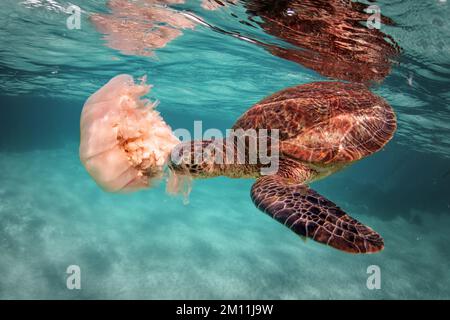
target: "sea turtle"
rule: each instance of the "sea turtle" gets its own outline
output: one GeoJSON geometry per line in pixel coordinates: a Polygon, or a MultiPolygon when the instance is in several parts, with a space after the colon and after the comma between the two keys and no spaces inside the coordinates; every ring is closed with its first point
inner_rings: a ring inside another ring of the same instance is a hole
{"type": "Polygon", "coordinates": [[[363,85],[339,82],[315,82],[285,89],[264,99],[245,112],[234,124],[233,129],[279,130],[279,169],[275,174],[261,175],[262,163],[248,164],[249,154],[245,155],[245,163],[215,163],[217,152],[233,149],[238,154],[236,143],[229,139],[223,141],[224,150],[216,149],[208,153],[204,153],[200,163],[194,154],[195,145],[205,148],[213,141],[187,141],[178,145],[178,158],[169,160],[169,168],[176,175],[188,174],[194,178],[206,178],[220,176],[258,178],[251,189],[251,198],[257,207],[299,235],[350,253],[373,253],[383,249],[384,242],[381,236],[373,230],[352,218],[332,202],[309,187],[309,183],[325,177],[381,149],[392,137],[396,129],[396,115],[387,102],[372,93],[363,85]]]}
{"type": "MultiPolygon", "coordinates": [[[[389,74],[393,60],[397,57],[401,49],[393,38],[372,26],[373,20],[371,12],[374,8],[362,3],[349,0],[292,0],[288,1],[272,0],[250,0],[245,2],[245,6],[249,14],[258,17],[258,24],[265,32],[291,44],[291,46],[263,45],[265,49],[276,56],[298,63],[325,76],[340,80],[363,83],[380,82],[389,74]],[[367,22],[367,26],[361,22],[367,22]]],[[[383,15],[379,14],[382,23],[386,25],[394,25],[393,21],[383,15]]]]}

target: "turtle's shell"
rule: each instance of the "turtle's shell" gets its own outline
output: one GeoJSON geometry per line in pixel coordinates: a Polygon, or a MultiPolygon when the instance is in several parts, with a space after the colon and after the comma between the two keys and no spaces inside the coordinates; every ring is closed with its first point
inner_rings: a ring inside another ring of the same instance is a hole
{"type": "Polygon", "coordinates": [[[383,99],[373,94],[364,85],[336,82],[316,82],[282,90],[264,99],[252,107],[239,118],[232,129],[279,129],[280,150],[283,155],[300,161],[322,164],[346,163],[358,160],[379,150],[391,139],[396,129],[396,119],[394,111],[383,99]]]}

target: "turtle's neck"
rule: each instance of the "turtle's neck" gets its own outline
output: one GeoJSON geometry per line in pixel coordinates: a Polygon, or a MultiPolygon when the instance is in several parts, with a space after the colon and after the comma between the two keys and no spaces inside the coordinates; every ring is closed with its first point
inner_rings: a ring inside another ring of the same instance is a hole
{"type": "Polygon", "coordinates": [[[221,176],[225,176],[233,178],[255,178],[260,176],[261,162],[254,150],[245,145],[240,145],[233,139],[228,138],[216,140],[189,141],[181,143],[175,147],[169,162],[169,169],[176,174],[190,175],[194,178],[207,178],[221,176]]]}

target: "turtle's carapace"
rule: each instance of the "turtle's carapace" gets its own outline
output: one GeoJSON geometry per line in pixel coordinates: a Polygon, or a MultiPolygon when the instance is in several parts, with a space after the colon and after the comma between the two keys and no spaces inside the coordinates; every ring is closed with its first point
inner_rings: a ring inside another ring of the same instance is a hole
{"type": "MultiPolygon", "coordinates": [[[[238,146],[226,138],[220,148],[204,154],[201,162],[195,162],[194,150],[196,145],[202,148],[209,148],[211,141],[200,141],[184,142],[177,147],[183,146],[188,151],[178,163],[168,163],[171,170],[184,174],[188,173],[194,178],[208,178],[222,175],[235,178],[246,177],[258,178],[251,191],[251,197],[257,207],[301,236],[305,236],[343,251],[353,253],[373,253],[383,249],[384,243],[380,235],[348,215],[340,208],[320,194],[309,188],[308,184],[340,170],[353,163],[382,149],[392,137],[396,129],[396,116],[391,107],[381,98],[371,93],[364,85],[335,82],[318,82],[285,89],[264,99],[252,107],[237,120],[232,129],[279,130],[279,167],[277,172],[271,175],[261,175],[261,163],[215,163],[216,156],[232,149],[234,154],[239,154],[238,146]]],[[[246,153],[244,159],[249,159],[250,155],[246,153]]]]}
{"type": "MultiPolygon", "coordinates": [[[[390,72],[392,60],[399,54],[399,48],[395,41],[377,28],[366,26],[366,22],[371,18],[371,14],[365,12],[370,6],[358,2],[347,0],[293,0],[289,1],[273,0],[250,0],[245,2],[245,6],[250,14],[262,20],[259,24],[264,31],[289,43],[291,46],[268,45],[264,46],[268,51],[277,56],[300,64],[325,76],[336,79],[362,83],[381,82],[390,72]]],[[[379,14],[380,24],[394,24],[391,20],[379,14]]]]}

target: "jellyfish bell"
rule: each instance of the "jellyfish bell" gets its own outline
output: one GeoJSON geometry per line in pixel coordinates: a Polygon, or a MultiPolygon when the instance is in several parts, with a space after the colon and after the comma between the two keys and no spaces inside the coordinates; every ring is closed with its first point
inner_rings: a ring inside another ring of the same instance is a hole
{"type": "Polygon", "coordinates": [[[155,55],[154,51],[159,48],[165,47],[168,43],[183,34],[182,30],[187,29],[192,29],[196,26],[192,19],[187,18],[181,11],[168,7],[169,4],[183,3],[185,1],[179,0],[143,0],[139,1],[119,0],[108,0],[106,6],[110,9],[110,13],[95,13],[90,16],[90,20],[98,31],[104,35],[105,45],[119,51],[123,54],[128,55],[151,56],[155,55]]]}
{"type": "Polygon", "coordinates": [[[83,106],[80,122],[80,159],[88,172],[98,185],[108,192],[122,192],[133,191],[148,187],[158,180],[163,177],[164,168],[172,150],[179,142],[170,128],[155,109],[157,103],[141,98],[150,91],[151,86],[146,84],[144,77],[140,84],[135,84],[133,78],[128,75],[118,75],[112,79],[89,98],[83,106]]]}

